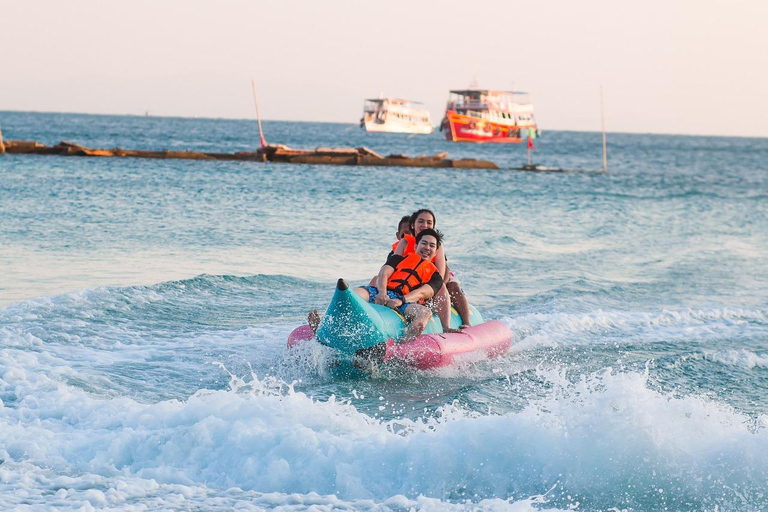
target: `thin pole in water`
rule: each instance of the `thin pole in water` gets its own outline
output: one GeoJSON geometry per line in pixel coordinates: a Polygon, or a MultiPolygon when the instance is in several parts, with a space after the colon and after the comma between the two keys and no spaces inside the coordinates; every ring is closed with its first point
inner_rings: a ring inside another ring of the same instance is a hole
{"type": "Polygon", "coordinates": [[[527,164],[529,168],[531,165],[531,152],[532,146],[530,136],[528,139],[527,158],[527,164]]]}
{"type": "Polygon", "coordinates": [[[603,89],[601,84],[600,89],[601,117],[602,137],[602,153],[603,173],[607,173],[607,156],[606,137],[604,115],[603,89]]]}
{"type": "Polygon", "coordinates": [[[255,81],[253,79],[252,84],[253,94],[255,105],[257,117],[258,127],[261,147],[266,147],[267,145],[266,141],[263,135],[262,127],[258,102],[257,97],[255,81]]]}

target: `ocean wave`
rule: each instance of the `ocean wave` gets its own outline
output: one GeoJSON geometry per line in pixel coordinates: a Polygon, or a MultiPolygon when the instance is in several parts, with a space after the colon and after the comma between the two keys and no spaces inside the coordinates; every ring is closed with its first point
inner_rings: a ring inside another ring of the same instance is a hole
{"type": "Polygon", "coordinates": [[[708,361],[717,363],[729,366],[733,366],[750,369],[757,368],[768,368],[768,353],[761,354],[744,349],[736,350],[704,350],[701,354],[690,356],[693,357],[700,357],[708,361]]]}
{"type": "Polygon", "coordinates": [[[721,336],[729,329],[739,330],[744,325],[765,326],[768,322],[768,313],[762,309],[724,308],[696,309],[688,308],[677,310],[666,309],[659,312],[632,312],[599,310],[581,313],[531,313],[514,317],[504,317],[503,321],[516,333],[515,339],[529,348],[540,346],[554,346],[590,343],[602,337],[614,344],[619,337],[630,343],[654,342],[661,338],[668,340],[688,341],[700,341],[706,337],[721,336]]]}
{"type": "MultiPolygon", "coordinates": [[[[547,382],[550,392],[518,412],[487,416],[445,404],[438,415],[416,419],[379,420],[356,410],[357,397],[317,400],[274,378],[231,378],[229,389],[197,392],[185,400],[143,404],[126,397],[94,397],[79,389],[63,387],[50,377],[11,370],[2,375],[3,402],[0,407],[0,424],[8,439],[0,451],[0,487],[30,490],[49,500],[71,496],[126,507],[131,495],[157,496],[160,485],[167,496],[178,490],[191,497],[210,492],[273,492],[278,505],[292,496],[317,496],[318,504],[335,499],[359,505],[369,500],[380,507],[426,499],[443,504],[492,506],[520,502],[538,495],[540,503],[559,508],[603,509],[762,508],[768,505],[763,489],[768,473],[768,463],[754,455],[768,450],[768,418],[762,417],[755,422],[724,405],[697,397],[676,398],[650,389],[647,374],[599,372],[573,382],[564,371],[539,371],[537,376],[547,382]],[[18,470],[31,478],[17,479],[18,470]]],[[[2,503],[13,503],[12,493],[2,493],[2,503]]]]}
{"type": "Polygon", "coordinates": [[[268,319],[285,318],[295,319],[306,312],[307,290],[329,290],[330,286],[281,275],[258,275],[245,277],[226,275],[201,275],[190,279],[165,282],[149,286],[99,287],[13,303],[0,310],[0,324],[29,326],[32,331],[44,323],[47,330],[61,333],[82,328],[100,331],[112,327],[124,327],[129,324],[137,331],[172,329],[184,331],[201,327],[251,324],[268,319]]]}

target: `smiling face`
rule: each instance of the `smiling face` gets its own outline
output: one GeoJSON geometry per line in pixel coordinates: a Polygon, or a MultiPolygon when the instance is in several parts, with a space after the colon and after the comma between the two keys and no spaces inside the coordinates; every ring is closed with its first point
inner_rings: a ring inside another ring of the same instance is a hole
{"type": "Polygon", "coordinates": [[[430,260],[436,255],[438,247],[438,240],[434,236],[430,235],[424,235],[419,241],[415,249],[415,251],[418,255],[427,260],[430,260]]]}
{"type": "Polygon", "coordinates": [[[424,229],[434,229],[435,221],[433,216],[428,212],[423,212],[419,214],[414,222],[414,235],[418,235],[418,233],[424,229]]]}

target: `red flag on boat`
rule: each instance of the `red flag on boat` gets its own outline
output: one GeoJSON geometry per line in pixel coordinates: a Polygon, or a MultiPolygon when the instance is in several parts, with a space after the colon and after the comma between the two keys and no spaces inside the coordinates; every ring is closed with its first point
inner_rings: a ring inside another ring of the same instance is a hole
{"type": "Polygon", "coordinates": [[[533,140],[529,135],[528,138],[528,150],[535,149],[534,142],[533,144],[533,140]]]}

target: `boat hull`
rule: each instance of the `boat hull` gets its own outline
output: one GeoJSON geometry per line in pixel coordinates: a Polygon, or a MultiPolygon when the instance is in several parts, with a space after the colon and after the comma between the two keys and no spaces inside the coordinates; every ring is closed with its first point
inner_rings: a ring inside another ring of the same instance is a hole
{"type": "MultiPolygon", "coordinates": [[[[512,333],[506,325],[500,322],[484,322],[478,311],[471,307],[470,327],[456,333],[443,333],[441,325],[436,316],[431,319],[421,336],[407,343],[397,343],[393,341],[401,338],[406,326],[406,320],[393,310],[384,306],[367,303],[340,279],[335,293],[316,333],[307,325],[298,326],[288,337],[288,347],[292,348],[311,340],[315,340],[336,350],[340,358],[350,360],[363,355],[373,367],[382,364],[399,364],[418,369],[440,368],[461,361],[470,361],[495,357],[507,351],[512,343],[512,333]]],[[[451,327],[456,328],[462,323],[454,309],[451,314],[451,327]]]]}
{"type": "Polygon", "coordinates": [[[535,136],[536,126],[524,126],[504,124],[472,116],[457,113],[453,111],[447,111],[444,121],[443,128],[447,140],[455,142],[496,143],[520,143],[530,135],[535,136]]]}
{"type": "Polygon", "coordinates": [[[364,127],[367,132],[372,133],[397,133],[420,134],[432,134],[435,128],[429,124],[405,124],[390,122],[379,123],[372,119],[364,119],[364,127]]]}
{"type": "Polygon", "coordinates": [[[460,333],[449,333],[423,334],[411,342],[398,344],[391,340],[387,340],[383,363],[388,364],[395,363],[423,370],[445,367],[455,363],[470,362],[497,357],[505,353],[512,346],[512,334],[508,326],[499,321],[490,321],[466,328],[460,333]]]}
{"type": "MultiPolygon", "coordinates": [[[[513,337],[509,327],[499,321],[490,321],[466,328],[460,333],[446,333],[424,334],[407,343],[397,343],[391,339],[384,342],[382,364],[403,366],[419,370],[437,369],[456,364],[469,363],[497,357],[507,352],[512,345],[513,337]]],[[[297,348],[303,344],[317,342],[315,335],[309,325],[304,324],[291,331],[288,340],[289,349],[297,348]]]]}
{"type": "MultiPolygon", "coordinates": [[[[389,339],[401,339],[407,325],[406,319],[394,310],[382,305],[369,303],[349,287],[343,279],[339,279],[335,292],[318,328],[317,337],[320,342],[336,350],[345,357],[352,357],[357,352],[385,342],[389,339]]],[[[442,326],[437,316],[433,315],[424,330],[425,334],[442,333],[442,326]]],[[[482,315],[475,309],[470,307],[470,325],[475,325],[483,322],[482,315]]],[[[457,311],[451,310],[450,328],[458,328],[462,323],[457,311]]]]}

